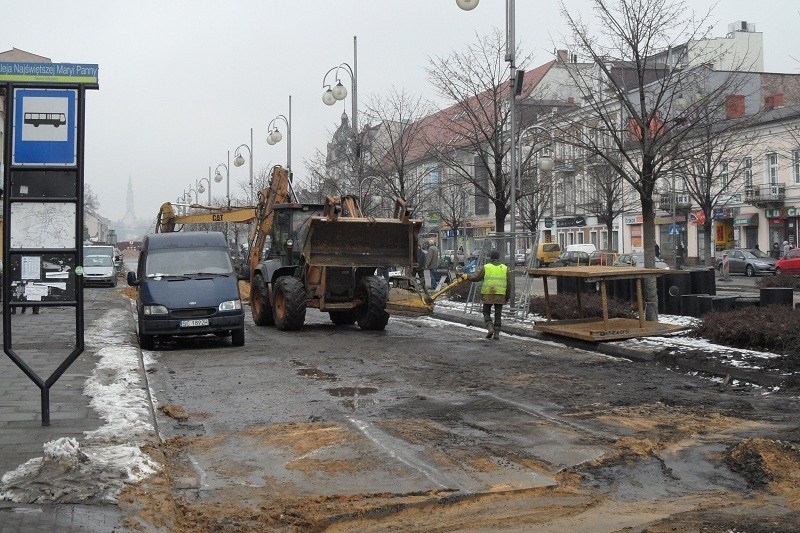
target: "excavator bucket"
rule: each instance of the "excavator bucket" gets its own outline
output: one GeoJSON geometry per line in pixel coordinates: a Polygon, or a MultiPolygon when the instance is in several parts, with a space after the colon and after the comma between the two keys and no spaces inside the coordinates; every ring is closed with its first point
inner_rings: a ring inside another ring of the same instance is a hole
{"type": "Polygon", "coordinates": [[[416,279],[404,277],[391,278],[389,294],[386,310],[393,315],[408,316],[412,317],[430,315],[434,309],[434,301],[441,296],[466,281],[468,276],[461,275],[448,285],[429,295],[416,279]]]}
{"type": "Polygon", "coordinates": [[[354,218],[340,217],[335,219],[316,217],[308,220],[309,227],[303,245],[303,253],[307,264],[317,266],[352,267],[381,267],[388,266],[403,267],[412,265],[416,243],[416,235],[420,222],[383,218],[354,218]]]}

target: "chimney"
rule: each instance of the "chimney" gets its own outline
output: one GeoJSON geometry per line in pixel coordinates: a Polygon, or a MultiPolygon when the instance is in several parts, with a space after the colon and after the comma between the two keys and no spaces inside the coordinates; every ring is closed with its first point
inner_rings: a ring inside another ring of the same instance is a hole
{"type": "Polygon", "coordinates": [[[764,102],[764,106],[765,110],[769,110],[778,107],[782,107],[785,105],[784,94],[782,93],[776,93],[776,94],[765,97],[764,102]]]}
{"type": "Polygon", "coordinates": [[[734,94],[728,96],[725,103],[726,113],[726,118],[730,119],[743,117],[745,114],[745,99],[744,95],[734,94]]]}
{"type": "Polygon", "coordinates": [[[569,61],[569,55],[567,50],[557,50],[557,58],[560,63],[568,63],[569,61]]]}
{"type": "Polygon", "coordinates": [[[569,96],[567,100],[567,102],[569,105],[573,105],[575,104],[575,100],[573,96],[569,96]]]}

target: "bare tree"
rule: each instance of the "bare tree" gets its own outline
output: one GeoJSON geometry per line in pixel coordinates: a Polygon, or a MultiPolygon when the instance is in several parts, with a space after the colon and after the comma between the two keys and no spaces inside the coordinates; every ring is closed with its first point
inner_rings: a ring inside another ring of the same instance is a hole
{"type": "Polygon", "coordinates": [[[433,210],[438,216],[442,224],[448,226],[453,233],[455,245],[454,248],[457,249],[459,244],[458,239],[459,234],[465,235],[460,244],[466,251],[466,243],[465,232],[461,231],[466,227],[466,223],[469,213],[469,193],[464,189],[463,182],[457,178],[445,178],[440,184],[438,188],[438,196],[435,201],[431,202],[433,206],[433,210]]]}
{"type": "MultiPolygon", "coordinates": [[[[427,151],[431,159],[436,160],[464,183],[472,186],[477,196],[488,199],[495,207],[495,223],[498,231],[503,231],[506,217],[510,210],[511,177],[506,167],[505,160],[509,153],[508,132],[510,123],[509,100],[510,85],[506,80],[505,57],[505,36],[498,31],[489,36],[481,38],[464,52],[454,52],[449,58],[431,58],[427,73],[429,79],[441,96],[454,103],[451,107],[430,117],[426,131],[427,151]]],[[[518,60],[518,67],[523,70],[528,62],[528,57],[518,60]]]]}
{"type": "Polygon", "coordinates": [[[97,196],[94,192],[90,184],[84,183],[84,208],[85,212],[95,215],[99,214],[100,204],[99,200],[97,196]]]}
{"type": "MultiPolygon", "coordinates": [[[[672,178],[681,180],[682,188],[703,214],[700,219],[704,238],[703,264],[707,264],[714,258],[712,233],[714,218],[713,213],[716,208],[725,206],[741,188],[743,175],[748,172],[752,172],[751,160],[746,157],[752,147],[757,141],[757,132],[751,126],[756,123],[758,115],[733,119],[727,119],[708,112],[708,107],[696,111],[706,119],[698,123],[687,137],[684,144],[688,148],[680,151],[675,161],[672,178]]],[[[675,182],[672,183],[672,202],[677,202],[675,182]]]]}
{"type": "Polygon", "coordinates": [[[369,128],[370,134],[365,136],[363,146],[365,161],[364,168],[366,176],[375,176],[379,178],[385,192],[385,196],[391,198],[419,198],[423,185],[418,172],[409,172],[411,162],[419,156],[420,147],[424,146],[420,139],[424,131],[424,119],[432,110],[431,106],[420,97],[410,95],[404,90],[391,89],[386,97],[382,98],[374,96],[367,100],[365,118],[373,126],[369,128]]]}
{"type": "MultiPolygon", "coordinates": [[[[586,161],[585,172],[589,194],[582,206],[586,213],[597,217],[598,222],[604,225],[610,240],[613,231],[614,221],[621,215],[630,209],[625,192],[625,181],[612,165],[608,164],[605,159],[595,157],[586,161]]],[[[614,154],[610,154],[608,158],[614,158],[614,154]]]]}
{"type": "MultiPolygon", "coordinates": [[[[562,3],[561,8],[572,35],[571,50],[592,62],[593,69],[569,69],[572,80],[582,97],[582,107],[553,124],[561,141],[573,147],[584,157],[595,157],[605,161],[638,194],[642,213],[645,266],[652,268],[655,264],[655,217],[654,194],[659,177],[670,168],[685,139],[703,121],[698,109],[714,112],[725,104],[722,95],[729,94],[732,83],[722,76],[712,76],[710,68],[690,66],[715,63],[713,49],[686,45],[706,38],[710,27],[708,15],[698,18],[685,2],[673,0],[618,0],[612,3],[601,0],[592,0],[596,20],[586,22],[562,3]],[[685,107],[675,106],[684,91],[703,95],[685,107]]],[[[654,277],[645,281],[648,320],[657,320],[657,289],[654,277]]]]}

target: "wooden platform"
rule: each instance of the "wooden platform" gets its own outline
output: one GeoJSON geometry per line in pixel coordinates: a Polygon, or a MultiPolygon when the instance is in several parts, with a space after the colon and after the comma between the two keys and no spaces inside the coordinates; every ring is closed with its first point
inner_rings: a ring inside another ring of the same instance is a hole
{"type": "Polygon", "coordinates": [[[630,267],[590,266],[528,269],[528,276],[544,278],[544,289],[547,318],[547,322],[537,322],[534,326],[534,330],[595,342],[639,337],[664,335],[685,329],[685,327],[645,320],[642,284],[642,280],[651,277],[656,277],[666,274],[665,270],[630,267]],[[580,285],[576,284],[576,293],[580,319],[574,320],[552,320],[547,279],[549,277],[565,277],[581,279],[586,282],[597,282],[600,288],[603,316],[599,318],[584,318],[581,298],[580,285]],[[623,318],[609,318],[606,282],[621,279],[636,279],[638,313],[639,319],[623,318]]]}

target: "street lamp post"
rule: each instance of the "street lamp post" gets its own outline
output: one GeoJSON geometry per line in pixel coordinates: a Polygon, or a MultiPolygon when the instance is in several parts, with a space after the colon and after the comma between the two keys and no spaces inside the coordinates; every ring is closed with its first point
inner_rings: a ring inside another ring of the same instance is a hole
{"type": "Polygon", "coordinates": [[[350,77],[352,93],[351,97],[352,103],[352,115],[351,119],[354,138],[354,170],[356,174],[356,179],[360,184],[361,178],[361,151],[358,124],[357,87],[357,36],[353,36],[353,42],[354,58],[352,67],[346,63],[342,63],[328,70],[323,79],[322,86],[328,88],[323,92],[322,100],[326,105],[331,106],[338,101],[344,100],[347,95],[347,90],[341,82],[339,75],[339,70],[345,70],[350,77]],[[334,77],[336,84],[333,88],[326,81],[330,73],[335,71],[334,77]]]}
{"type": "Polygon", "coordinates": [[[208,178],[201,178],[198,180],[196,180],[196,187],[198,192],[202,194],[206,191],[205,187],[203,185],[203,181],[207,182],[208,186],[208,205],[211,206],[211,180],[208,178]]]}
{"type": "MultiPolygon", "coordinates": [[[[509,89],[510,139],[509,153],[510,159],[509,165],[511,178],[510,203],[510,228],[513,244],[516,228],[516,185],[515,181],[516,171],[516,103],[514,83],[516,77],[515,54],[515,0],[506,0],[506,50],[505,59],[509,66],[509,89]]],[[[480,0],[456,0],[458,7],[466,11],[474,9],[478,4],[480,0]]],[[[514,248],[510,252],[514,254],[514,248]]]]}
{"type": "Polygon", "coordinates": [[[234,166],[239,167],[244,164],[244,158],[240,152],[242,148],[247,148],[248,152],[249,170],[249,178],[250,200],[252,203],[253,195],[253,155],[252,151],[253,143],[253,130],[251,127],[250,132],[250,144],[241,144],[236,148],[233,162],[234,166]]]}
{"type": "Polygon", "coordinates": [[[229,170],[230,158],[230,151],[227,152],[227,163],[221,163],[217,166],[215,170],[214,181],[219,183],[224,179],[219,170],[222,166],[226,171],[225,180],[226,178],[226,188],[227,206],[229,209],[231,205],[230,192],[230,174],[229,170]]]}
{"type": "Polygon", "coordinates": [[[199,193],[197,189],[190,186],[188,190],[188,197],[189,203],[192,203],[192,198],[191,193],[194,192],[195,194],[195,204],[199,204],[199,193]]]}
{"type": "Polygon", "coordinates": [[[268,129],[269,133],[267,137],[267,142],[269,145],[273,145],[281,141],[283,137],[276,124],[276,121],[281,120],[283,121],[287,128],[287,169],[291,174],[291,128],[292,106],[292,98],[290,94],[289,98],[288,119],[285,115],[280,114],[271,120],[268,125],[268,129]]]}

